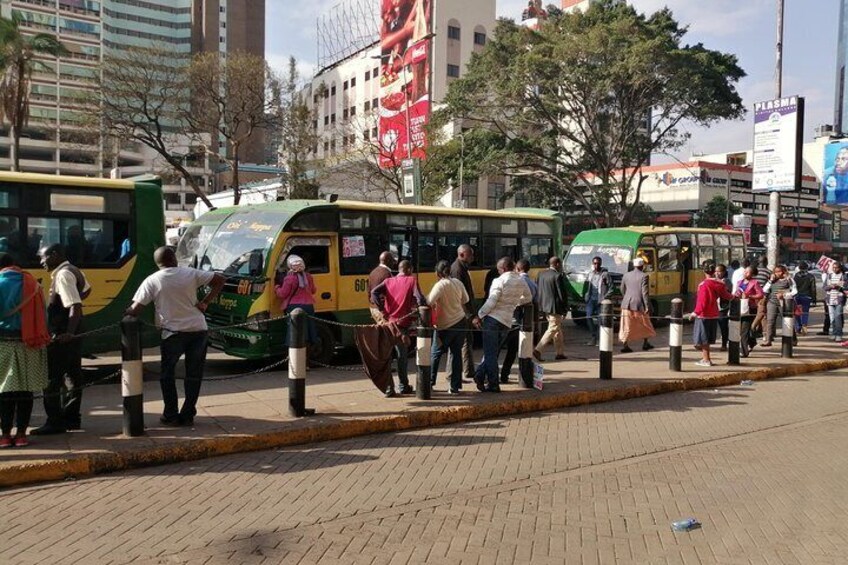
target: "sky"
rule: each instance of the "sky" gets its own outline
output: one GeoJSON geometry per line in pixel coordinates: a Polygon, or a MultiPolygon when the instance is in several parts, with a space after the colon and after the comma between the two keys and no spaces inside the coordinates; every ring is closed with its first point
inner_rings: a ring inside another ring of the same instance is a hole
{"type": "MultiPolygon", "coordinates": [[[[678,21],[690,28],[684,40],[687,44],[702,43],[708,48],[734,53],[748,76],[736,85],[749,111],[743,120],[719,122],[708,129],[690,128],[692,136],[688,147],[676,156],[684,160],[695,154],[705,154],[749,149],[752,144],[753,128],[752,109],[754,102],[774,98],[775,87],[776,0],[632,0],[631,4],[646,14],[668,5],[678,21]]],[[[833,121],[839,0],[785,0],[785,17],[783,95],[800,95],[806,97],[805,138],[811,140],[815,126],[833,121]]],[[[274,68],[284,69],[290,56],[297,57],[302,76],[312,76],[317,59],[316,17],[336,4],[340,0],[312,0],[305,3],[298,0],[266,0],[266,57],[274,68]]],[[[527,0],[497,0],[497,16],[519,19],[527,0]]]]}

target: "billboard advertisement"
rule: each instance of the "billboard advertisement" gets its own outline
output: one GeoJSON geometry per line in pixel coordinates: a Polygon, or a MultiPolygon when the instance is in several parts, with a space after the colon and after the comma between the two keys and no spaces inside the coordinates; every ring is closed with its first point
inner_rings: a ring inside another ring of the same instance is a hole
{"type": "Polygon", "coordinates": [[[432,0],[381,0],[381,33],[380,40],[381,52],[379,130],[381,148],[380,165],[384,167],[398,167],[402,160],[409,158],[424,158],[426,151],[426,137],[424,128],[429,119],[431,102],[430,65],[431,49],[430,36],[431,30],[432,0]]]}
{"type": "Polygon", "coordinates": [[[795,191],[800,187],[804,113],[804,98],[796,96],[755,103],[754,108],[754,151],[753,174],[753,192],[768,192],[795,191]]]}
{"type": "Polygon", "coordinates": [[[830,143],[825,147],[821,194],[822,203],[829,205],[848,205],[848,142],[830,143]]]}

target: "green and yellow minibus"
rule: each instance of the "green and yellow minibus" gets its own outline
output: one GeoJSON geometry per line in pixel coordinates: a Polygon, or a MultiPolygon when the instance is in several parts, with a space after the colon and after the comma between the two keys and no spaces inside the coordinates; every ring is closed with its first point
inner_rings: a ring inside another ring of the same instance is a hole
{"type": "Polygon", "coordinates": [[[747,256],[743,232],[712,229],[686,228],[670,228],[649,226],[596,229],[584,231],[577,235],[569,248],[564,267],[570,282],[570,298],[572,317],[579,318],[585,316],[584,294],[593,257],[600,256],[616,287],[622,275],[632,267],[632,260],[638,256],[645,260],[645,272],[649,274],[649,293],[655,315],[664,316],[670,313],[671,299],[684,298],[686,311],[690,311],[693,306],[697,287],[704,277],[699,265],[709,260],[728,265],[733,260],[742,261],[747,256]]]}
{"type": "Polygon", "coordinates": [[[273,287],[285,270],[285,261],[290,253],[302,256],[317,285],[315,315],[331,323],[316,323],[320,339],[309,347],[310,358],[327,363],[337,346],[353,345],[352,329],[332,322],[347,324],[371,323],[367,290],[368,274],[377,266],[380,253],[390,249],[399,259],[411,259],[423,290],[427,293],[435,281],[434,268],[438,259],[455,260],[458,245],[469,244],[476,249],[476,263],[471,270],[476,295],[482,298],[485,274],[501,256],[526,257],[537,270],[561,250],[561,222],[553,211],[533,209],[490,211],[344,201],[291,200],[219,209],[205,213],[189,226],[179,243],[177,253],[181,264],[222,273],[229,279],[220,297],[207,309],[211,345],[235,357],[256,359],[283,354],[286,323],[278,320],[282,312],[273,287]],[[221,328],[240,324],[248,326],[235,328],[221,328]]]}
{"type": "MultiPolygon", "coordinates": [[[[46,294],[51,284],[49,275],[40,265],[37,252],[44,246],[59,243],[65,246],[69,260],[84,272],[92,287],[91,293],[83,303],[83,332],[118,324],[141,281],[156,269],[153,259],[153,251],[164,243],[164,220],[161,181],[155,177],[147,177],[137,180],[116,180],[27,173],[0,172],[0,252],[6,252],[40,281],[46,294]]],[[[88,353],[114,351],[120,347],[119,327],[112,327],[93,338],[83,340],[83,352],[88,353]]],[[[156,337],[152,329],[145,333],[147,345],[156,337]]]]}

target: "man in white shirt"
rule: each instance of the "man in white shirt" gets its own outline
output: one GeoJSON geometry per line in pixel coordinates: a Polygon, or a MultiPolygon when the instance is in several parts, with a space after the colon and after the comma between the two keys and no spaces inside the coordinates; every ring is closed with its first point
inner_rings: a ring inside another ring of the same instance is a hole
{"type": "Polygon", "coordinates": [[[82,302],[92,290],[83,273],[67,260],[65,247],[59,244],[54,244],[39,250],[41,265],[50,272],[51,284],[47,305],[48,317],[48,328],[53,340],[48,346],[48,386],[44,391],[44,406],[47,417],[45,424],[31,431],[32,435],[47,435],[63,433],[69,430],[81,429],[82,374],[81,343],[75,336],[80,332],[83,315],[82,302]]]}
{"type": "Polygon", "coordinates": [[[174,250],[170,247],[159,247],[153,257],[160,270],[145,279],[133,297],[132,305],[126,310],[126,315],[137,317],[147,304],[155,303],[157,325],[162,329],[160,382],[164,404],[164,410],[159,422],[168,426],[189,426],[193,424],[202,380],[207,348],[207,326],[204,314],[207,307],[218,295],[224,286],[225,279],[221,274],[178,266],[174,250]],[[186,375],[184,385],[185,397],[182,409],[178,411],[178,399],[174,375],[176,364],[184,354],[185,358],[186,375]],[[197,301],[197,289],[207,285],[211,288],[202,301],[197,301]]]}
{"type": "Polygon", "coordinates": [[[745,271],[751,264],[750,260],[746,258],[742,262],[741,266],[733,270],[732,274],[730,275],[731,279],[732,288],[731,292],[735,294],[738,290],[739,284],[744,279],[745,271]]]}
{"type": "Polygon", "coordinates": [[[499,349],[511,326],[515,309],[519,306],[529,303],[532,299],[530,288],[516,271],[514,261],[509,257],[503,257],[498,261],[497,268],[500,276],[493,281],[488,298],[480,309],[473,323],[476,328],[483,329],[483,360],[477,368],[474,379],[479,391],[500,392],[498,362],[499,349]]]}

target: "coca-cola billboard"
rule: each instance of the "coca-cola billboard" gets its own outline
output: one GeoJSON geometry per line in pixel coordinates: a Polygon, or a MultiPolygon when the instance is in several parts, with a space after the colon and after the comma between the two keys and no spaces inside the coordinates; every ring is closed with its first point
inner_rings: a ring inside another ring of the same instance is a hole
{"type": "Polygon", "coordinates": [[[427,141],[424,128],[429,120],[431,99],[430,58],[431,54],[430,43],[432,0],[381,0],[381,57],[379,123],[380,163],[382,167],[399,167],[403,159],[411,158],[425,158],[427,141]]]}

